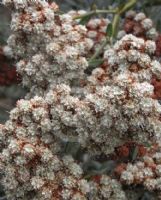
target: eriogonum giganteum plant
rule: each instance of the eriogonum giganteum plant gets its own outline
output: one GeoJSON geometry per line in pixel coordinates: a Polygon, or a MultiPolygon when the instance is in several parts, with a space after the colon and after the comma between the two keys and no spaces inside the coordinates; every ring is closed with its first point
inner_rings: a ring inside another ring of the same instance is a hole
{"type": "Polygon", "coordinates": [[[120,10],[105,11],[115,14],[111,23],[109,19],[99,18],[92,18],[84,25],[79,23],[86,17],[101,13],[100,9],[91,12],[79,11],[72,11],[62,14],[56,4],[38,0],[34,1],[4,0],[3,4],[12,10],[11,34],[8,40],[8,46],[3,50],[6,56],[10,55],[14,58],[17,71],[22,76],[22,84],[30,89],[25,99],[18,100],[16,107],[10,113],[10,118],[5,124],[0,126],[0,167],[3,173],[2,183],[8,200],[118,200],[137,199],[123,187],[142,185],[143,189],[155,194],[155,199],[161,199],[161,148],[160,144],[161,138],[161,106],[159,102],[160,94],[158,90],[161,77],[161,65],[159,61],[159,36],[151,20],[142,13],[137,13],[130,11],[125,15],[124,30],[118,31],[118,37],[115,37],[116,31],[116,23],[122,14],[137,1],[132,0],[120,10]],[[103,172],[89,176],[85,172],[81,161],[71,156],[62,154],[62,144],[64,142],[77,142],[87,154],[104,160],[113,159],[115,163],[113,173],[109,174],[103,172]],[[91,64],[99,60],[99,64],[91,69],[91,73],[86,73],[91,64]],[[132,160],[130,155],[133,148],[132,160]]]}

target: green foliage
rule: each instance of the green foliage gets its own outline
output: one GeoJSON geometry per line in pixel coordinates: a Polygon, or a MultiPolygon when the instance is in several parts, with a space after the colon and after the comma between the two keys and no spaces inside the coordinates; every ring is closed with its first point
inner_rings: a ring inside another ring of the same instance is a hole
{"type": "Polygon", "coordinates": [[[87,24],[90,19],[91,19],[91,15],[87,16],[82,17],[79,23],[83,25],[87,24]]]}
{"type": "Polygon", "coordinates": [[[86,175],[85,176],[86,179],[90,179],[92,176],[104,174],[111,174],[116,165],[116,162],[112,160],[106,161],[102,163],[101,163],[97,161],[92,160],[88,160],[88,162],[84,163],[83,169],[86,175]]]}
{"type": "Polygon", "coordinates": [[[131,149],[133,150],[130,152],[130,159],[133,163],[135,161],[138,155],[138,147],[137,146],[131,149]]]}
{"type": "Polygon", "coordinates": [[[94,68],[101,65],[103,63],[103,59],[94,59],[93,60],[92,59],[90,63],[89,63],[91,67],[92,65],[94,68]]]}
{"type": "Polygon", "coordinates": [[[111,22],[107,27],[106,32],[107,36],[111,38],[113,34],[113,26],[111,22]]]}

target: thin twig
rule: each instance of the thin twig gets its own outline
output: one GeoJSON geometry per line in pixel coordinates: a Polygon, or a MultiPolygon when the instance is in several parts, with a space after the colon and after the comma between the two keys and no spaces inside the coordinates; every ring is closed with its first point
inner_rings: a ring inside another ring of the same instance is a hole
{"type": "Polygon", "coordinates": [[[114,9],[110,10],[100,10],[96,9],[82,15],[75,16],[74,19],[80,19],[85,17],[89,17],[93,15],[99,14],[110,13],[114,14],[113,20],[112,23],[112,35],[110,38],[107,34],[106,39],[104,42],[103,42],[101,46],[90,59],[89,62],[89,64],[93,62],[93,60],[97,59],[97,58],[101,53],[106,45],[111,42],[114,37],[116,37],[117,33],[117,31],[121,15],[123,14],[130,9],[136,4],[138,0],[129,0],[123,7],[119,9],[119,8],[114,9]]]}
{"type": "Polygon", "coordinates": [[[102,14],[111,14],[109,13],[113,14],[117,12],[117,10],[116,9],[110,10],[101,10],[95,9],[97,10],[93,10],[81,15],[76,16],[72,19],[79,19],[93,15],[102,14]]]}
{"type": "Polygon", "coordinates": [[[106,40],[104,41],[100,47],[90,59],[89,62],[89,64],[99,56],[102,51],[109,41],[110,40],[106,38],[106,40]]]}

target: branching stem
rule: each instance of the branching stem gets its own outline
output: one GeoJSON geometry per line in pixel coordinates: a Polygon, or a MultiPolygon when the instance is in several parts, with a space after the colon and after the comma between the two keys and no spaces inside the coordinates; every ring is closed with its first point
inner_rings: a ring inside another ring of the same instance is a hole
{"type": "Polygon", "coordinates": [[[93,60],[95,60],[102,52],[105,46],[113,40],[117,35],[118,28],[121,15],[125,13],[127,11],[131,9],[137,2],[137,0],[129,0],[123,7],[119,9],[120,8],[117,8],[113,10],[94,10],[86,14],[75,17],[75,19],[77,19],[88,16],[96,14],[105,13],[113,13],[114,15],[112,23],[112,35],[110,39],[108,35],[107,35],[106,39],[102,44],[101,46],[90,59],[89,62],[89,64],[93,62],[93,60]]]}
{"type": "Polygon", "coordinates": [[[96,9],[94,10],[93,10],[81,15],[75,16],[74,19],[79,19],[90,16],[94,15],[103,14],[111,14],[109,13],[114,14],[118,11],[116,9],[110,10],[100,10],[96,9]]]}

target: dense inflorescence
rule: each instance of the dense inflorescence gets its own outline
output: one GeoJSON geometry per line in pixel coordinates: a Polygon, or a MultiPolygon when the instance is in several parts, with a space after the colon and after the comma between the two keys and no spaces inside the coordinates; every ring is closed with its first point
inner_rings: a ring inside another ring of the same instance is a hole
{"type": "Polygon", "coordinates": [[[88,67],[88,63],[86,59],[86,55],[93,45],[93,41],[85,37],[87,31],[85,27],[81,25],[75,24],[71,16],[67,14],[59,15],[59,11],[57,6],[55,3],[49,4],[44,1],[39,1],[35,3],[28,1],[26,3],[19,3],[12,1],[3,2],[10,7],[15,6],[15,11],[12,17],[11,28],[13,34],[8,38],[8,45],[13,52],[13,56],[17,58],[17,70],[23,77],[23,85],[33,89],[31,89],[35,95],[35,92],[42,95],[44,91],[53,86],[53,84],[60,83],[70,83],[73,79],[77,79],[83,76],[84,70],[88,67]]]}
{"type": "Polygon", "coordinates": [[[120,31],[120,36],[127,34],[132,34],[138,37],[140,37],[144,39],[145,40],[150,40],[148,39],[154,40],[156,44],[156,48],[155,55],[158,57],[160,57],[161,53],[161,36],[157,31],[152,20],[149,18],[143,13],[137,13],[134,11],[129,11],[128,13],[127,11],[126,17],[124,21],[124,31],[120,31]]]}
{"type": "MultiPolygon", "coordinates": [[[[101,44],[101,42],[105,41],[107,36],[107,27],[111,22],[107,17],[105,18],[91,18],[85,25],[87,29],[87,33],[86,37],[90,39],[94,42],[93,50],[95,50],[99,48],[101,44]]],[[[76,17],[76,22],[79,23],[81,23],[81,19],[77,18],[78,16],[82,16],[87,14],[88,13],[84,10],[82,10],[76,11],[72,10],[67,13],[70,15],[75,19],[76,17]]]]}
{"type": "Polygon", "coordinates": [[[150,57],[155,51],[155,43],[151,41],[144,41],[143,39],[139,39],[132,35],[128,35],[114,45],[114,48],[106,51],[104,56],[108,63],[108,69],[99,68],[95,69],[89,78],[89,82],[85,91],[85,95],[84,99],[80,99],[71,95],[71,90],[69,86],[65,85],[57,86],[46,95],[45,101],[49,104],[52,109],[50,112],[53,135],[55,134],[62,139],[65,138],[68,140],[78,140],[83,146],[88,148],[92,152],[101,152],[108,154],[118,145],[127,140],[134,140],[140,142],[155,141],[160,139],[160,116],[161,106],[158,101],[152,98],[154,93],[154,88],[151,82],[153,75],[158,76],[160,75],[161,69],[160,63],[150,57]]]}
{"type": "Polygon", "coordinates": [[[68,157],[61,158],[58,156],[60,149],[60,144],[56,140],[54,136],[51,132],[51,124],[49,118],[48,106],[42,98],[35,97],[29,101],[21,100],[17,102],[17,106],[11,113],[11,120],[1,127],[1,147],[5,146],[1,154],[2,167],[4,164],[4,172],[6,175],[3,181],[8,199],[43,199],[73,199],[78,199],[88,191],[88,185],[86,186],[86,181],[81,178],[83,172],[81,168],[76,164],[72,158],[68,157]],[[5,136],[5,144],[2,142],[5,136]],[[80,197],[76,198],[76,196],[80,197]]]}
{"type": "MultiPolygon", "coordinates": [[[[157,45],[155,41],[158,34],[153,27],[153,22],[142,13],[128,12],[125,24],[125,31],[132,34],[126,34],[112,46],[107,46],[104,50],[104,63],[99,67],[93,70],[91,75],[84,74],[88,66],[87,59],[91,53],[106,38],[106,31],[109,21],[104,19],[91,19],[86,25],[79,25],[78,21],[74,21],[75,12],[66,14],[60,14],[57,4],[43,1],[30,1],[22,2],[14,0],[4,0],[4,4],[10,7],[13,11],[11,27],[12,33],[8,40],[8,45],[5,49],[5,54],[17,60],[16,69],[22,76],[22,84],[29,87],[30,93],[25,100],[19,100],[16,107],[10,113],[10,119],[0,127],[0,147],[2,151],[0,155],[0,166],[4,174],[2,181],[9,200],[83,200],[100,200],[104,199],[113,200],[126,200],[127,198],[120,184],[130,185],[135,184],[141,184],[149,190],[155,190],[161,191],[159,185],[153,185],[153,189],[150,182],[148,186],[143,182],[151,181],[160,181],[160,171],[159,164],[154,154],[148,154],[150,158],[147,158],[147,150],[143,144],[151,145],[158,142],[161,138],[161,106],[158,101],[161,95],[158,91],[160,87],[161,65],[156,57],[157,45]],[[107,157],[114,151],[122,158],[129,158],[131,149],[137,146],[137,162],[130,164],[125,163],[114,170],[119,177],[118,181],[106,175],[93,176],[87,181],[83,169],[82,164],[62,152],[62,142],[79,142],[87,154],[107,157]],[[151,158],[154,165],[144,165],[151,158]],[[79,86],[82,78],[84,79],[79,86]],[[144,169],[139,168],[141,165],[144,169]]],[[[160,150],[155,154],[160,155],[160,150]]]]}
{"type": "MultiPolygon", "coordinates": [[[[97,199],[109,198],[109,200],[119,199],[124,200],[127,198],[121,188],[121,185],[115,180],[111,180],[111,178],[106,176],[100,177],[98,181],[96,178],[88,182],[83,178],[83,172],[81,167],[75,162],[71,156],[60,157],[61,146],[56,137],[52,132],[52,126],[54,125],[51,120],[52,112],[56,112],[56,107],[49,110],[51,105],[47,104],[41,97],[36,97],[30,100],[19,100],[17,103],[17,107],[11,111],[10,120],[3,126],[1,126],[0,143],[3,150],[0,157],[1,161],[1,168],[5,174],[5,176],[2,181],[6,191],[7,198],[12,200],[25,199],[42,200],[46,199],[51,200],[51,199],[58,200],[66,200],[70,199],[75,200],[80,200],[93,199],[93,195],[97,199]],[[5,143],[3,142],[5,137],[5,143]]],[[[66,88],[57,90],[63,94],[64,94],[66,88]]],[[[53,101],[50,97],[47,101],[53,101]]],[[[58,125],[57,127],[57,132],[59,132],[58,125]]]]}
{"type": "Polygon", "coordinates": [[[134,11],[129,11],[128,13],[127,11],[126,18],[124,24],[124,29],[126,34],[132,34],[138,37],[144,38],[145,40],[149,39],[156,40],[158,33],[153,24],[153,21],[149,18],[143,13],[137,13],[134,11]]]}
{"type": "Polygon", "coordinates": [[[119,173],[119,178],[122,183],[122,184],[129,185],[142,185],[149,191],[155,191],[159,194],[157,195],[160,196],[161,186],[161,153],[160,144],[154,144],[156,145],[152,145],[150,148],[146,148],[148,149],[144,156],[138,159],[137,160],[135,163],[127,163],[123,165],[118,166],[117,173],[118,175],[119,173]]]}
{"type": "Polygon", "coordinates": [[[105,40],[106,42],[107,36],[108,38],[107,32],[107,28],[110,23],[111,23],[109,19],[107,18],[101,18],[97,19],[98,18],[94,19],[89,20],[89,21],[86,26],[88,31],[87,33],[87,37],[91,39],[92,41],[93,39],[94,45],[92,51],[92,53],[98,51],[101,46],[102,45],[105,40]]]}
{"type": "Polygon", "coordinates": [[[126,35],[114,45],[113,49],[110,49],[105,52],[104,57],[106,64],[102,65],[102,67],[95,69],[89,79],[89,83],[87,93],[87,97],[93,104],[95,109],[93,109],[99,113],[100,118],[105,117],[105,124],[106,128],[104,133],[103,131],[103,127],[100,128],[95,136],[96,143],[107,143],[99,146],[104,147],[115,146],[115,139],[117,145],[121,141],[132,140],[140,142],[145,142],[160,139],[160,112],[161,107],[157,100],[153,100],[154,88],[151,81],[154,76],[160,77],[161,70],[161,66],[159,62],[152,58],[155,51],[155,42],[149,40],[145,41],[132,35],[126,35]],[[88,94],[90,90],[91,94],[88,94]]]}

